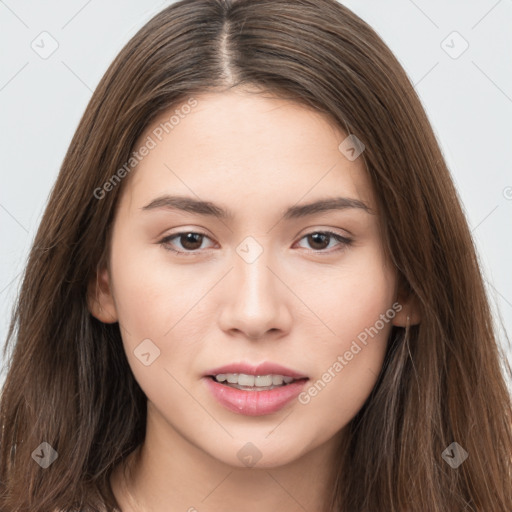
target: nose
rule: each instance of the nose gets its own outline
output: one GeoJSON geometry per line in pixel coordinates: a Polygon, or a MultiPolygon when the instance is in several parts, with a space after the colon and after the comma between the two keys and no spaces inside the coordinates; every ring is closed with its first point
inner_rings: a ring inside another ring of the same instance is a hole
{"type": "Polygon", "coordinates": [[[248,263],[236,253],[234,257],[234,267],[225,280],[218,319],[220,328],[226,333],[242,335],[252,340],[271,336],[279,337],[290,331],[292,320],[290,308],[291,294],[287,287],[277,264],[267,257],[268,252],[264,251],[255,261],[248,263]]]}

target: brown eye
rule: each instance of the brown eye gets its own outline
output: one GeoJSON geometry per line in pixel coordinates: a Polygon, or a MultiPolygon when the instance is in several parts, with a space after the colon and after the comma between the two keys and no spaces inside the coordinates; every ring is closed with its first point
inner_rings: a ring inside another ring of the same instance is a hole
{"type": "Polygon", "coordinates": [[[352,243],[352,239],[340,235],[334,232],[328,231],[318,231],[316,232],[312,232],[304,236],[301,240],[306,239],[309,246],[313,252],[325,253],[328,254],[343,249],[352,243]],[[334,246],[334,249],[328,251],[324,250],[334,246]],[[333,240],[337,242],[337,244],[330,245],[333,240]]]}
{"type": "Polygon", "coordinates": [[[200,250],[204,240],[209,238],[206,234],[197,232],[189,232],[187,231],[173,234],[165,237],[159,243],[167,250],[177,253],[187,255],[193,255],[200,250]]]}
{"type": "MultiPolygon", "coordinates": [[[[159,242],[165,249],[181,255],[188,255],[192,256],[201,253],[202,246],[205,239],[209,240],[209,238],[205,233],[184,231],[167,236],[159,242]]],[[[331,231],[316,231],[303,236],[301,240],[306,239],[309,246],[312,252],[329,254],[343,249],[352,243],[352,239],[347,238],[331,231]],[[338,243],[331,244],[332,240],[338,243]],[[334,250],[325,250],[334,247],[334,250]]]]}

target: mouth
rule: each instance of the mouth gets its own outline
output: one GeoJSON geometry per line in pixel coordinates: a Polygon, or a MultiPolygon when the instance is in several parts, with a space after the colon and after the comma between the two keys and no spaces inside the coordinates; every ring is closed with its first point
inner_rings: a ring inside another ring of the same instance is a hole
{"type": "Polygon", "coordinates": [[[203,375],[208,390],[218,403],[233,412],[248,416],[258,416],[276,413],[292,402],[300,393],[309,379],[308,377],[295,371],[273,363],[263,363],[256,366],[243,363],[236,363],[210,370],[203,375]]]}
{"type": "Polygon", "coordinates": [[[262,416],[277,413],[294,402],[303,390],[309,378],[298,375],[294,376],[281,373],[257,373],[227,372],[223,369],[223,373],[214,372],[203,377],[206,388],[214,399],[222,406],[232,412],[246,416],[262,416]]]}

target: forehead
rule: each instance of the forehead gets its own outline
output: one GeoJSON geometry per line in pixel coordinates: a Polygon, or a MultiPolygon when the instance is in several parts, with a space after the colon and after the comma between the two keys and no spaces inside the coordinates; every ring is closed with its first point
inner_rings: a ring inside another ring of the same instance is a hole
{"type": "Polygon", "coordinates": [[[347,136],[328,116],[291,101],[252,92],[230,92],[195,95],[192,103],[186,99],[157,117],[148,127],[135,146],[135,150],[151,140],[151,149],[140,161],[126,186],[130,196],[139,205],[165,193],[193,195],[225,204],[234,202],[257,211],[269,205],[269,201],[288,205],[308,201],[316,197],[343,196],[361,200],[373,209],[375,205],[363,158],[350,161],[338,147],[347,136]]]}

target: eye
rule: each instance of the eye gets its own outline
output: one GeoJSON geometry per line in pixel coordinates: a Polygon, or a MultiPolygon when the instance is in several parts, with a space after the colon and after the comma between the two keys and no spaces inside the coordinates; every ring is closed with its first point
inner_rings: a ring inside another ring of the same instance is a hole
{"type": "Polygon", "coordinates": [[[301,240],[307,239],[307,242],[312,246],[313,252],[321,252],[329,254],[343,249],[347,246],[351,245],[353,241],[352,239],[342,236],[337,233],[330,231],[315,231],[302,236],[301,240]],[[326,248],[332,247],[331,243],[333,240],[337,242],[338,247],[333,250],[325,251],[326,248]]]}
{"type": "MultiPolygon", "coordinates": [[[[198,253],[201,248],[204,240],[210,238],[205,234],[200,232],[184,231],[164,237],[159,243],[167,250],[171,251],[179,255],[192,256],[198,253]],[[180,243],[181,248],[176,249],[173,243],[176,239],[180,243]]],[[[308,243],[312,246],[312,252],[317,253],[324,253],[329,254],[343,249],[351,244],[353,240],[331,231],[314,231],[303,236],[300,240],[307,239],[308,243]],[[337,242],[338,247],[333,250],[328,251],[324,250],[332,246],[331,243],[333,240],[337,242]]]]}
{"type": "Polygon", "coordinates": [[[205,234],[199,232],[185,231],[164,237],[159,243],[167,250],[183,255],[193,255],[197,250],[201,248],[203,241],[209,237],[205,234]],[[175,249],[171,244],[176,238],[181,245],[181,249],[175,249]]]}

